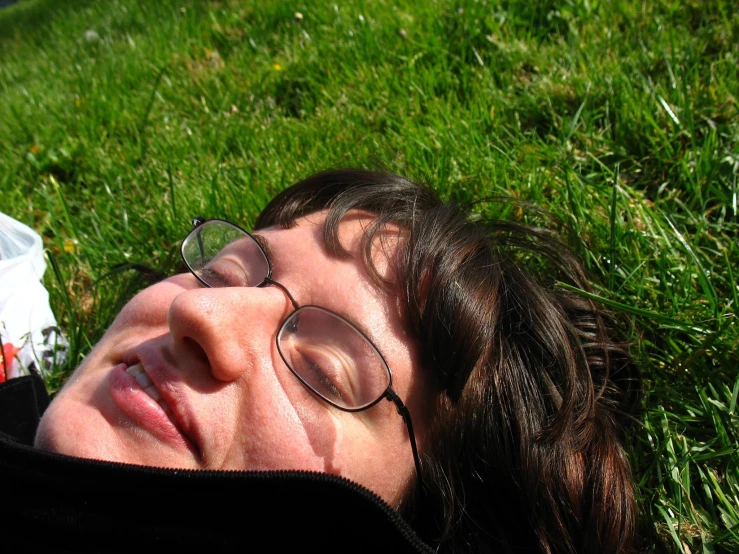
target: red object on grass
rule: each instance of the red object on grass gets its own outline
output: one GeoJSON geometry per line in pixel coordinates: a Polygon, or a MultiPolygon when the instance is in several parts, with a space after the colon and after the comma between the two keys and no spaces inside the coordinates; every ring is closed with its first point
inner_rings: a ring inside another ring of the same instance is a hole
{"type": "Polygon", "coordinates": [[[0,383],[5,382],[6,378],[6,371],[10,366],[15,356],[19,349],[9,342],[3,342],[2,347],[2,352],[0,355],[0,383]]]}

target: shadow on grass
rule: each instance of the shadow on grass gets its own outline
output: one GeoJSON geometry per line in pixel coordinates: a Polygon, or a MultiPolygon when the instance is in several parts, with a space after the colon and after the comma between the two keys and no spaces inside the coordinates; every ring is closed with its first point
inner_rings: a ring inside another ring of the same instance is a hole
{"type": "Polygon", "coordinates": [[[66,13],[91,3],[91,0],[20,0],[19,2],[9,5],[0,10],[0,43],[6,40],[12,40],[21,35],[33,34],[37,35],[42,33],[55,18],[62,17],[66,13]]]}

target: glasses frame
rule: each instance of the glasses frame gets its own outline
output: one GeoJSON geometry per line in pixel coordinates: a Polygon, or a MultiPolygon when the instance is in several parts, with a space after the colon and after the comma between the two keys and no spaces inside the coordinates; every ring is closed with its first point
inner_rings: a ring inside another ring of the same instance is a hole
{"type": "MultiPolygon", "coordinates": [[[[316,305],[300,305],[286,287],[272,278],[272,262],[262,246],[251,234],[232,222],[222,219],[207,219],[200,217],[196,217],[191,220],[192,228],[183,241],[180,249],[182,258],[189,271],[205,286],[209,288],[214,288],[196,273],[185,255],[185,245],[191,237],[202,225],[211,223],[224,224],[238,230],[254,242],[264,257],[267,263],[267,276],[252,288],[263,288],[270,285],[277,287],[285,293],[294,309],[284,320],[279,327],[275,340],[278,351],[285,365],[296,378],[314,395],[335,408],[345,412],[356,413],[370,409],[384,399],[394,403],[407,428],[412,449],[416,473],[419,487],[421,483],[421,466],[413,427],[410,412],[392,387],[393,379],[392,371],[384,356],[380,350],[364,332],[343,316],[327,308],[316,305]],[[279,338],[284,329],[295,315],[308,308],[318,309],[335,316],[355,330],[372,348],[380,358],[389,376],[389,383],[385,390],[377,399],[366,405],[356,408],[348,408],[337,404],[317,391],[300,376],[287,361],[279,343],[279,338]]],[[[202,238],[196,234],[201,254],[204,256],[202,238]]]]}

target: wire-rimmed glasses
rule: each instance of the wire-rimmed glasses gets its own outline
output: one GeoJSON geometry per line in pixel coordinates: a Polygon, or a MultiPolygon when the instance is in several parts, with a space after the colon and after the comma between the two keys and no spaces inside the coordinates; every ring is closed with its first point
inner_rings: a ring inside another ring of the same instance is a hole
{"type": "Polygon", "coordinates": [[[271,278],[272,266],[267,254],[256,238],[233,223],[224,220],[195,218],[192,222],[193,228],[183,242],[181,248],[182,257],[188,268],[201,283],[208,287],[261,287],[269,285],[277,286],[285,293],[295,310],[281,324],[276,339],[278,351],[288,369],[313,393],[332,406],[347,412],[359,412],[370,408],[385,398],[394,403],[408,430],[418,479],[421,480],[420,463],[413,428],[409,411],[392,388],[392,373],[384,357],[364,332],[344,317],[326,308],[313,305],[300,306],[284,286],[271,278]]]}

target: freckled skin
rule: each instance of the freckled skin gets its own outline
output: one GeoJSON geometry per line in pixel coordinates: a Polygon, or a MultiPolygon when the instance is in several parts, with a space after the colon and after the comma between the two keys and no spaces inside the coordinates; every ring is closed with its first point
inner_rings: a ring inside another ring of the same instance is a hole
{"type": "MultiPolygon", "coordinates": [[[[313,395],[292,375],[280,357],[274,341],[281,322],[294,310],[283,291],[273,285],[261,288],[205,288],[191,274],[183,274],[149,287],[129,302],[52,403],[42,420],[36,440],[37,447],[75,456],[163,467],[260,470],[279,469],[306,469],[341,474],[377,492],[391,504],[397,503],[409,479],[414,478],[414,465],[407,429],[392,403],[385,400],[363,413],[338,411],[313,395]],[[158,385],[177,401],[170,407],[185,424],[196,453],[160,439],[127,416],[113,400],[108,386],[112,370],[121,363],[134,364],[139,357],[145,368],[164,367],[169,377],[158,385]]],[[[422,446],[431,394],[430,385],[422,380],[416,350],[404,329],[395,298],[373,286],[357,255],[362,228],[370,222],[367,214],[352,211],[340,226],[340,239],[353,255],[348,260],[329,257],[322,240],[324,212],[302,218],[291,230],[272,228],[259,231],[272,245],[273,278],[287,287],[301,305],[313,304],[346,314],[365,325],[391,368],[394,388],[411,412],[420,450],[422,446]]],[[[389,274],[378,255],[379,270],[389,274]]]]}

